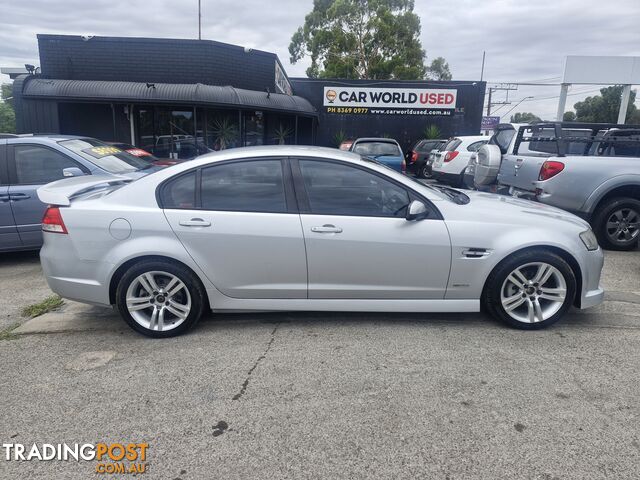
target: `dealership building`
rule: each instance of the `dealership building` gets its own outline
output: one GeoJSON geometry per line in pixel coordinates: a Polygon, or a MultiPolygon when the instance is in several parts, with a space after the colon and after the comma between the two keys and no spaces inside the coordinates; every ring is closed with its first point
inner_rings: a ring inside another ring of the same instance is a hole
{"type": "Polygon", "coordinates": [[[152,150],[160,156],[187,156],[195,147],[215,149],[268,144],[310,144],[333,146],[341,139],[368,136],[386,136],[397,139],[405,149],[421,137],[426,127],[436,125],[443,136],[479,134],[486,83],[470,81],[435,82],[429,81],[345,80],[289,78],[276,54],[208,40],[184,40],[149,38],[101,37],[40,34],[38,38],[40,65],[33,73],[16,76],[13,93],[18,133],[56,133],[82,135],[131,144],[152,150]]]}

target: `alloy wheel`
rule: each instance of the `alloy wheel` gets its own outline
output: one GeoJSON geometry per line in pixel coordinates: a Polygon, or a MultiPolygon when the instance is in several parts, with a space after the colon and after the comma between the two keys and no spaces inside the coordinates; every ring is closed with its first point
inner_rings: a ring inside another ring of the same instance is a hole
{"type": "Polygon", "coordinates": [[[503,283],[500,293],[500,299],[504,310],[510,317],[519,322],[526,323],[537,323],[542,322],[550,318],[561,309],[566,299],[567,291],[567,286],[565,278],[559,270],[550,264],[542,262],[532,262],[518,267],[509,274],[503,283]]]}
{"type": "Polygon", "coordinates": [[[640,233],[640,214],[632,208],[625,207],[612,212],[606,223],[606,232],[611,241],[615,243],[628,243],[637,239],[640,233]]]}
{"type": "Polygon", "coordinates": [[[150,271],[142,274],[135,278],[128,287],[126,294],[126,307],[131,316],[138,324],[146,329],[154,331],[167,331],[176,328],[186,320],[191,310],[191,296],[185,284],[175,275],[161,271],[150,271]]]}

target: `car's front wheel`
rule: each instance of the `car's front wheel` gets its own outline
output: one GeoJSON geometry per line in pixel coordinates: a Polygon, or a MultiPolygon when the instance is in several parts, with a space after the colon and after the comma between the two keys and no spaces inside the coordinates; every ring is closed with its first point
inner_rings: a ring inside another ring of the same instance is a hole
{"type": "Polygon", "coordinates": [[[529,250],[512,255],[500,263],[490,275],[485,286],[482,299],[485,309],[499,319],[514,327],[521,329],[538,329],[546,327],[558,321],[566,312],[573,302],[576,292],[576,278],[570,266],[562,257],[545,250],[529,250]]]}
{"type": "Polygon", "coordinates": [[[190,270],[179,264],[160,260],[151,260],[138,263],[129,268],[119,282],[116,293],[116,301],[117,307],[125,321],[136,331],[150,337],[161,338],[176,336],[191,328],[200,318],[206,304],[206,294],[198,278],[190,270]]]}

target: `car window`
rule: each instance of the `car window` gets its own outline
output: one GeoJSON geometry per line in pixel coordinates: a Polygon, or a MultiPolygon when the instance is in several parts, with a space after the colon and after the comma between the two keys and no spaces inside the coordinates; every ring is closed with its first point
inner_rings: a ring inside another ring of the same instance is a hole
{"type": "Polygon", "coordinates": [[[475,152],[483,145],[487,143],[486,139],[481,141],[478,141],[471,144],[467,147],[467,151],[474,152],[475,152]]]}
{"type": "Polygon", "coordinates": [[[150,162],[146,161],[110,145],[94,139],[87,138],[85,139],[76,139],[60,141],[58,144],[74,152],[93,164],[110,173],[118,174],[131,172],[150,167],[150,162]]]}
{"type": "Polygon", "coordinates": [[[450,140],[442,150],[443,151],[455,151],[457,148],[462,142],[462,140],[454,138],[455,139],[450,140]]]}
{"type": "Polygon", "coordinates": [[[299,163],[312,214],[362,216],[393,217],[405,217],[407,207],[410,201],[407,191],[394,183],[374,174],[361,169],[338,163],[308,160],[301,160],[299,163]]]}
{"type": "Polygon", "coordinates": [[[179,176],[166,183],[162,190],[162,202],[163,208],[182,209],[192,209],[196,207],[196,172],[194,171],[179,176]]]}
{"type": "Polygon", "coordinates": [[[491,138],[488,143],[497,145],[500,149],[503,154],[507,152],[510,144],[516,132],[514,128],[505,128],[497,131],[491,138]]]}
{"type": "Polygon", "coordinates": [[[258,160],[256,161],[243,161],[206,167],[202,170],[201,189],[202,208],[209,210],[285,213],[287,210],[282,167],[280,160],[258,160]]]}
{"type": "Polygon", "coordinates": [[[73,167],[79,168],[78,164],[68,157],[52,149],[36,145],[16,145],[14,148],[14,154],[16,178],[18,184],[44,184],[64,178],[63,169],[73,167]]]}
{"type": "Polygon", "coordinates": [[[363,155],[372,157],[385,156],[401,156],[401,152],[397,144],[389,142],[382,142],[366,141],[357,143],[353,149],[354,152],[363,155]]]}

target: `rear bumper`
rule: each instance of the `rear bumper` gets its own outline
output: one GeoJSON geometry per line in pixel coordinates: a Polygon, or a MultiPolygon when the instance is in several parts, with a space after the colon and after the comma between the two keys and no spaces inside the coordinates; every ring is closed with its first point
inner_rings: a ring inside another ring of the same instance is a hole
{"type": "Polygon", "coordinates": [[[52,291],[64,298],[85,303],[106,306],[110,306],[109,293],[109,273],[115,266],[106,262],[89,261],[80,259],[73,245],[68,236],[54,233],[45,233],[46,237],[44,244],[40,252],[40,259],[45,278],[52,291]]]}
{"type": "Polygon", "coordinates": [[[432,177],[437,180],[444,183],[453,184],[458,184],[460,181],[460,174],[456,174],[446,173],[438,171],[432,170],[432,177]]]}

